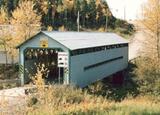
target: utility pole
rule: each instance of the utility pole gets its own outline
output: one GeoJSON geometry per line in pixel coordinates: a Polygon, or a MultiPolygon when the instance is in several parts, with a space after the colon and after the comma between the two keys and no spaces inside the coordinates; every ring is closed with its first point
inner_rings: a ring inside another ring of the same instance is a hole
{"type": "Polygon", "coordinates": [[[80,21],[79,16],[79,12],[78,10],[77,22],[77,31],[79,32],[80,25],[79,24],[80,21]]]}
{"type": "Polygon", "coordinates": [[[126,20],[126,6],[124,6],[124,20],[126,20]]]}
{"type": "Polygon", "coordinates": [[[106,14],[106,31],[107,33],[108,25],[108,16],[106,14]]]}

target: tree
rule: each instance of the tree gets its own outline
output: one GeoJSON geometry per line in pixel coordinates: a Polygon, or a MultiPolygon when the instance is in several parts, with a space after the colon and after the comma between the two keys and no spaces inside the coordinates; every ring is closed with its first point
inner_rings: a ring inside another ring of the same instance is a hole
{"type": "Polygon", "coordinates": [[[30,0],[33,1],[35,4],[35,6],[42,15],[42,21],[41,19],[43,26],[47,27],[48,26],[53,26],[55,21],[55,16],[57,11],[63,10],[62,6],[61,8],[62,4],[62,1],[65,1],[63,0],[30,0]]]}
{"type": "Polygon", "coordinates": [[[8,50],[9,44],[7,43],[11,40],[8,27],[7,25],[9,21],[9,19],[6,9],[2,7],[0,10],[0,25],[1,23],[0,28],[0,44],[3,48],[4,52],[5,50],[6,58],[6,65],[8,62],[8,50]]]}
{"type": "Polygon", "coordinates": [[[148,2],[144,5],[142,15],[143,13],[143,18],[140,22],[145,29],[144,28],[145,35],[146,33],[146,38],[144,42],[145,44],[145,50],[144,52],[146,56],[151,58],[155,60],[159,60],[157,61],[160,62],[160,1],[158,0],[148,0],[148,2]]]}
{"type": "Polygon", "coordinates": [[[23,1],[19,1],[18,7],[12,12],[12,16],[10,20],[10,27],[12,31],[10,31],[10,35],[11,37],[9,43],[9,47],[8,51],[12,58],[14,59],[17,55],[18,52],[17,51],[15,48],[15,47],[29,38],[35,34],[40,30],[41,26],[41,15],[38,15],[36,9],[34,8],[35,4],[34,5],[33,1],[21,0],[23,1]]]}
{"type": "Polygon", "coordinates": [[[9,20],[9,19],[6,9],[2,7],[1,9],[0,7],[0,24],[7,24],[9,20]]]}
{"type": "Polygon", "coordinates": [[[136,67],[134,73],[136,77],[137,75],[137,82],[139,86],[140,93],[145,94],[153,95],[158,96],[160,95],[160,1],[158,0],[147,0],[149,1],[145,4],[144,5],[142,12],[142,18],[139,22],[139,26],[143,28],[144,33],[145,33],[143,38],[144,48],[143,55],[135,60],[136,64],[136,67]]]}
{"type": "Polygon", "coordinates": [[[41,15],[36,13],[38,12],[37,11],[34,6],[36,5],[32,2],[34,1],[28,1],[27,0],[19,2],[19,4],[17,8],[13,11],[12,16],[11,23],[13,26],[15,30],[15,34],[14,41],[16,41],[16,43],[20,43],[24,41],[25,40],[26,40],[39,31],[41,27],[41,15]]]}
{"type": "Polygon", "coordinates": [[[14,8],[14,1],[16,0],[1,0],[0,2],[0,6],[4,7],[9,14],[14,8]]]}

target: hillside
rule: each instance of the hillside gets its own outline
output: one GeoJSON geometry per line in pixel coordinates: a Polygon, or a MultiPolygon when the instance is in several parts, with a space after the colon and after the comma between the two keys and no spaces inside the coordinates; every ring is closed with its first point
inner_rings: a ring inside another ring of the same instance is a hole
{"type": "MultiPolygon", "coordinates": [[[[77,30],[77,26],[78,12],[79,10],[79,20],[80,30],[83,31],[88,31],[88,29],[92,31],[104,31],[107,29],[108,31],[112,31],[124,34],[131,34],[133,30],[133,25],[129,24],[125,21],[118,19],[115,18],[112,14],[110,10],[106,1],[102,0],[54,0],[29,0],[34,2],[34,10],[36,10],[38,15],[42,16],[41,20],[41,24],[42,30],[46,30],[51,28],[55,30],[78,31],[77,30]]],[[[13,17],[12,16],[12,13],[19,5],[20,0],[1,0],[0,2],[0,6],[1,8],[5,8],[8,14],[9,18],[13,17]]]]}

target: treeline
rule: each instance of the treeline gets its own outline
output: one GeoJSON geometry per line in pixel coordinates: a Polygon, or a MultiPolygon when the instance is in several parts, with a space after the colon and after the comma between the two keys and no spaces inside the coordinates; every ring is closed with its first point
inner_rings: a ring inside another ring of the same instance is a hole
{"type": "MultiPolygon", "coordinates": [[[[89,29],[108,28],[114,29],[117,27],[127,28],[132,29],[132,26],[130,25],[126,22],[121,20],[117,20],[112,14],[105,0],[28,0],[29,1],[33,1],[34,5],[34,10],[38,11],[36,12],[37,14],[42,16],[41,21],[41,25],[44,30],[48,28],[46,27],[51,27],[55,29],[57,29],[60,27],[65,26],[63,27],[67,30],[73,30],[71,31],[77,30],[77,27],[78,11],[80,15],[79,16],[80,29],[89,29]]],[[[18,2],[22,2],[27,0],[2,0],[0,2],[0,7],[2,7],[6,9],[9,17],[12,17],[12,12],[18,7],[20,7],[18,2]]]]}
{"type": "MultiPolygon", "coordinates": [[[[15,47],[29,38],[34,35],[41,30],[46,30],[53,31],[51,30],[68,31],[77,31],[78,23],[79,22],[80,31],[102,31],[100,32],[108,31],[112,31],[125,35],[131,34],[133,30],[133,26],[125,21],[118,19],[115,18],[112,14],[105,0],[0,0],[0,48],[3,48],[7,54],[12,56],[13,57],[17,56],[17,51],[15,47]],[[78,17],[78,13],[79,11],[79,15],[78,17]]],[[[6,57],[6,64],[7,62],[7,55],[6,57]]]]}

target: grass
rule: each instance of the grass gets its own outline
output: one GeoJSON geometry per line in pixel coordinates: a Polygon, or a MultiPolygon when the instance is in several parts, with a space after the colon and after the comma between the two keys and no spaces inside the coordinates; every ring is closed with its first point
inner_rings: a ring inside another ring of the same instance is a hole
{"type": "Polygon", "coordinates": [[[0,65],[0,90],[3,89],[13,88],[19,86],[20,83],[15,79],[18,79],[18,65],[11,65],[7,64],[9,65],[1,64],[0,65]]]}
{"type": "Polygon", "coordinates": [[[133,34],[134,36],[135,31],[134,30],[132,31],[126,30],[128,29],[121,28],[118,28],[114,29],[108,29],[108,32],[112,32],[117,34],[125,38],[126,39],[130,39],[133,34]]]}
{"type": "Polygon", "coordinates": [[[104,96],[100,95],[95,95],[101,90],[105,87],[98,83],[95,87],[91,87],[91,91],[84,89],[84,90],[77,88],[69,86],[53,85],[51,85],[47,88],[43,86],[42,73],[40,69],[38,69],[38,71],[35,77],[36,78],[35,83],[37,87],[37,93],[33,94],[32,93],[29,99],[28,107],[24,113],[28,115],[159,115],[160,113],[160,102],[156,102],[155,100],[157,100],[155,98],[147,97],[148,96],[138,97],[125,97],[123,100],[119,101],[110,100],[108,99],[104,96]],[[95,93],[89,93],[91,92],[89,91],[93,92],[95,93]]]}
{"type": "MultiPolygon", "coordinates": [[[[24,114],[27,115],[160,115],[160,102],[157,97],[147,96],[134,95],[134,91],[136,93],[138,92],[136,90],[131,92],[132,95],[127,96],[127,92],[128,92],[133,89],[132,87],[128,89],[121,88],[117,89],[114,88],[113,91],[111,90],[108,92],[108,86],[103,86],[106,84],[102,84],[99,82],[93,86],[89,87],[87,91],[87,89],[82,89],[70,86],[60,85],[50,85],[46,86],[42,77],[43,75],[44,69],[43,67],[38,69],[37,68],[37,73],[34,77],[33,82],[36,87],[36,89],[30,90],[30,92],[28,96],[27,97],[27,102],[25,106],[18,108],[17,107],[18,112],[14,111],[12,111],[13,114],[20,115],[24,114]],[[118,97],[117,99],[117,95],[121,95],[122,94],[126,96],[118,97]],[[107,93],[108,93],[110,97],[106,97],[107,93]],[[116,96],[114,97],[111,96],[116,96]]],[[[128,87],[128,85],[127,85],[123,87],[128,87]]],[[[0,105],[1,108],[3,106],[1,105],[0,105]]]]}
{"type": "MultiPolygon", "coordinates": [[[[148,97],[127,98],[120,102],[117,102],[109,100],[101,96],[97,96],[91,95],[87,92],[85,92],[80,89],[68,86],[54,85],[55,86],[42,87],[39,86],[36,93],[31,93],[31,94],[28,98],[27,105],[23,107],[15,109],[16,110],[21,110],[19,111],[14,111],[11,113],[18,115],[23,115],[21,114],[30,115],[159,115],[160,113],[160,102],[157,102],[153,100],[148,97]]],[[[4,115],[3,112],[2,115],[4,115]]]]}
{"type": "Polygon", "coordinates": [[[40,100],[35,104],[35,102],[27,111],[27,115],[76,115],[159,115],[160,113],[160,102],[155,102],[151,100],[150,101],[148,97],[138,97],[134,99],[133,98],[129,99],[129,98],[124,100],[120,102],[116,102],[107,100],[103,97],[99,96],[95,96],[91,95],[86,92],[82,92],[80,89],[76,89],[72,87],[58,86],[53,86],[52,89],[48,89],[49,93],[45,92],[45,100],[42,95],[36,100],[40,100]],[[41,99],[41,100],[38,99],[42,98],[41,99]]]}
{"type": "Polygon", "coordinates": [[[29,97],[27,103],[27,104],[23,109],[21,108],[17,108],[19,111],[19,109],[22,111],[14,112],[13,113],[13,114],[20,115],[24,114],[27,115],[159,115],[160,113],[160,102],[156,102],[151,99],[148,97],[139,97],[132,99],[134,98],[127,98],[120,102],[111,101],[106,99],[106,98],[99,96],[95,96],[88,94],[88,93],[81,90],[73,87],[67,86],[53,85],[55,86],[50,86],[46,88],[42,87],[39,86],[37,93],[32,93],[29,97]]]}
{"type": "Polygon", "coordinates": [[[13,83],[7,82],[9,83],[0,83],[0,90],[4,89],[8,89],[13,88],[19,86],[19,84],[17,83],[13,83]]]}
{"type": "Polygon", "coordinates": [[[160,110],[159,107],[160,103],[157,104],[157,103],[150,101],[145,97],[139,97],[141,98],[131,99],[127,99],[119,103],[115,103],[111,108],[109,112],[109,114],[113,115],[117,115],[115,114],[119,113],[119,115],[129,115],[127,114],[132,115],[149,115],[153,114],[151,115],[155,114],[153,115],[158,114],[156,115],[160,114],[160,110]]]}
{"type": "Polygon", "coordinates": [[[4,49],[2,44],[1,46],[0,44],[0,51],[2,51],[4,49]]]}

